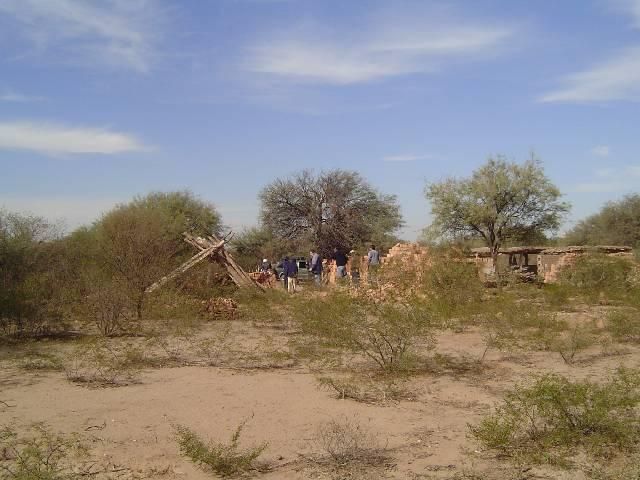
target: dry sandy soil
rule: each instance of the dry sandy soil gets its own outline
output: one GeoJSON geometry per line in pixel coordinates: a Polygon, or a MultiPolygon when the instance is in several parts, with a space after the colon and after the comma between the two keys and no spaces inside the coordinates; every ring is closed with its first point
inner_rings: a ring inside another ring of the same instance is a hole
{"type": "MultiPolygon", "coordinates": [[[[414,401],[406,400],[369,404],[338,398],[331,392],[318,388],[317,375],[301,362],[284,362],[244,368],[225,363],[217,367],[194,365],[145,369],[135,383],[119,387],[97,388],[70,382],[63,372],[26,371],[17,367],[14,351],[5,346],[0,367],[0,398],[10,406],[0,406],[0,424],[12,424],[21,429],[33,422],[47,422],[55,432],[80,432],[90,443],[95,471],[106,470],[113,473],[94,475],[89,478],[207,479],[213,477],[180,455],[172,426],[178,424],[188,426],[205,437],[226,441],[241,421],[249,419],[241,437],[244,445],[268,442],[268,448],[261,458],[266,464],[264,470],[249,473],[263,479],[350,478],[464,478],[464,472],[479,471],[491,478],[579,478],[573,473],[534,469],[517,473],[505,462],[477,451],[478,447],[468,436],[467,424],[476,422],[499,401],[501,393],[518,381],[540,372],[558,372],[574,377],[606,378],[617,366],[639,367],[640,351],[630,347],[604,355],[599,345],[582,352],[574,365],[566,365],[556,353],[533,352],[510,354],[490,351],[482,368],[464,369],[470,358],[479,358],[485,348],[480,333],[471,329],[460,333],[446,332],[439,336],[436,351],[455,359],[462,359],[461,367],[410,377],[405,387],[416,396],[414,401]],[[315,437],[320,424],[333,419],[346,419],[362,424],[377,436],[379,444],[387,449],[388,457],[379,466],[342,468],[322,461],[323,453],[315,437]]],[[[251,349],[258,349],[262,338],[268,337],[270,344],[285,344],[291,332],[286,329],[252,325],[248,322],[233,321],[233,335],[251,349]]],[[[574,321],[586,321],[599,315],[598,306],[586,311],[570,314],[574,321]]],[[[66,348],[54,342],[43,342],[34,346],[42,352],[66,348]]]]}

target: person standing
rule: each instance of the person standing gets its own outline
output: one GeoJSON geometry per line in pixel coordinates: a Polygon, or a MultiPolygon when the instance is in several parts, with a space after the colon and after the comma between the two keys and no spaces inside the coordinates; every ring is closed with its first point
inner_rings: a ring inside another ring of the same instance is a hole
{"type": "Polygon", "coordinates": [[[334,253],[333,258],[335,262],[336,266],[336,276],[339,280],[346,276],[346,267],[348,260],[348,256],[336,247],[334,249],[334,253]]]}
{"type": "Polygon", "coordinates": [[[314,276],[315,285],[319,286],[321,285],[322,275],[322,259],[319,253],[314,250],[310,251],[311,261],[310,260],[311,267],[311,271],[314,276]]]}
{"type": "Polygon", "coordinates": [[[379,253],[375,246],[376,245],[371,244],[367,257],[368,267],[368,280],[370,284],[377,282],[378,274],[378,270],[380,266],[380,258],[379,253]]]}
{"type": "Polygon", "coordinates": [[[289,257],[285,256],[277,266],[277,267],[282,269],[282,276],[283,286],[286,291],[288,288],[287,266],[289,262],[289,257]]]}
{"type": "Polygon", "coordinates": [[[290,258],[285,264],[285,275],[287,279],[287,289],[289,293],[295,293],[297,285],[298,267],[297,263],[295,258],[290,258]]]}

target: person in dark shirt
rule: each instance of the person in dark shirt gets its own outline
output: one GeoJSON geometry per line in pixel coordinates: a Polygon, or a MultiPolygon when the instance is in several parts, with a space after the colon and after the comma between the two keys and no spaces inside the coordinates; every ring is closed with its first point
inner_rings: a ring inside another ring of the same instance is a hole
{"type": "Polygon", "coordinates": [[[297,285],[298,267],[297,263],[294,257],[285,262],[284,267],[284,273],[287,280],[287,288],[289,293],[295,293],[297,285]]]}
{"type": "Polygon", "coordinates": [[[334,253],[333,258],[336,264],[336,277],[340,279],[346,277],[346,267],[348,260],[348,256],[336,247],[334,249],[334,253]]]}

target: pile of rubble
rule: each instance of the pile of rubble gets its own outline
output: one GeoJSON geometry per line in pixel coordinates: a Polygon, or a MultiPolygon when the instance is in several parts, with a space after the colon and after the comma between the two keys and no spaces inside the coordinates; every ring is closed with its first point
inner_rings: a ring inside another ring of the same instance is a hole
{"type": "Polygon", "coordinates": [[[237,302],[230,298],[219,297],[215,297],[202,301],[202,308],[209,318],[216,320],[219,319],[232,319],[237,316],[238,306],[237,302]]]}

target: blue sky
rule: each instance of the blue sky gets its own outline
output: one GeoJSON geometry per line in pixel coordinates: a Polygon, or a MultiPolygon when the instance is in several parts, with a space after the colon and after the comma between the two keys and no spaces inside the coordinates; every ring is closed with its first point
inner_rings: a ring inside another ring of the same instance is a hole
{"type": "Polygon", "coordinates": [[[30,211],[74,226],[92,221],[115,204],[152,190],[188,189],[217,205],[227,225],[235,229],[256,223],[259,189],[275,178],[304,168],[357,170],[381,191],[398,195],[407,223],[403,236],[412,240],[429,221],[429,207],[422,193],[425,182],[466,175],[496,152],[522,162],[533,151],[543,160],[546,172],[574,206],[567,225],[599,209],[603,203],[640,188],[640,0],[487,1],[295,0],[0,0],[0,204],[11,210],[30,211]]]}

